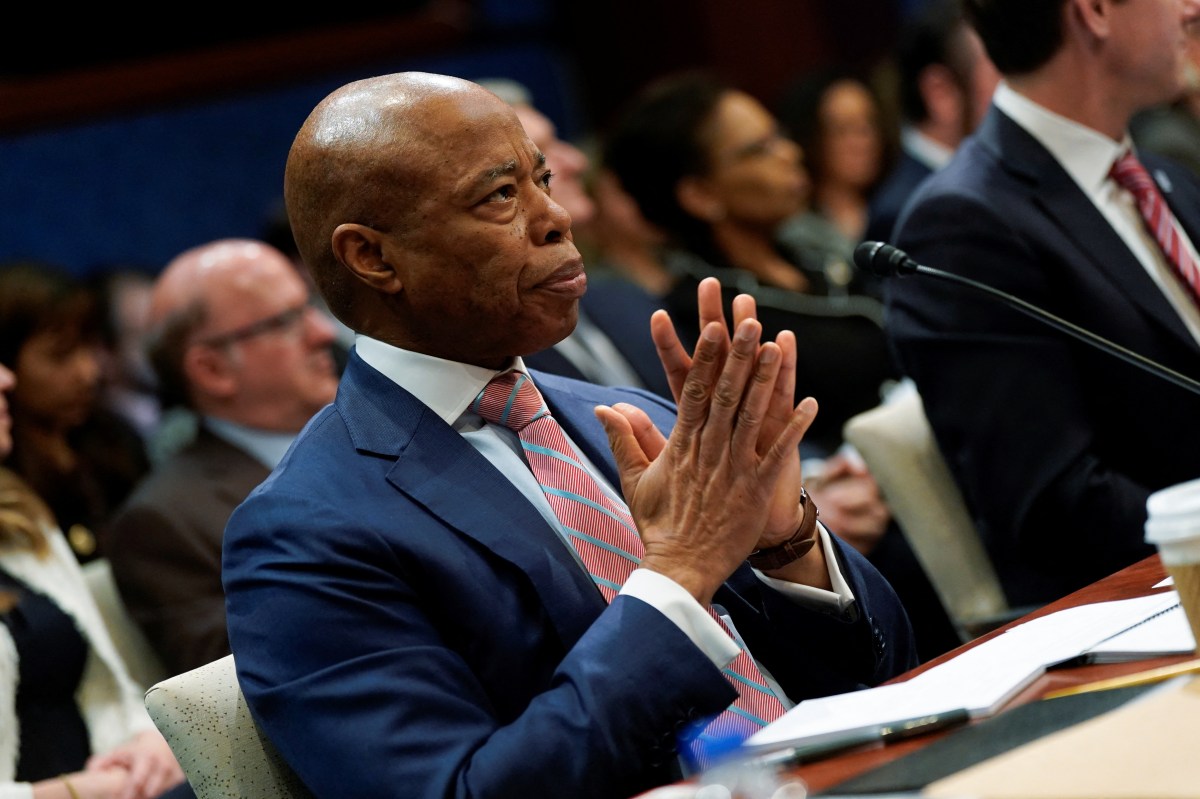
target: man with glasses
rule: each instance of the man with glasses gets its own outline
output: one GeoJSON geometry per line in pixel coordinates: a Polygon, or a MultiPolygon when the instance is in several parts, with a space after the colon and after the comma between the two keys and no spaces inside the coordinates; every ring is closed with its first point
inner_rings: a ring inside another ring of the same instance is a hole
{"type": "Polygon", "coordinates": [[[104,545],[123,599],[169,670],[181,673],[229,653],[220,567],[223,531],[231,511],[273,469],[307,420],[335,397],[338,379],[330,349],[336,335],[332,324],[309,303],[308,287],[286,255],[261,241],[226,238],[182,252],[168,264],[154,285],[148,348],[165,408],[181,406],[196,414],[199,424],[195,439],[156,468],[119,511],[104,545]]]}

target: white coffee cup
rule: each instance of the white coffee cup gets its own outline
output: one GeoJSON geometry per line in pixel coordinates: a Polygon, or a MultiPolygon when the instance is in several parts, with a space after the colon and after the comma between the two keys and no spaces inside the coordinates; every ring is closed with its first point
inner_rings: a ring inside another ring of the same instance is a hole
{"type": "Polygon", "coordinates": [[[1145,540],[1156,546],[1166,571],[1171,575],[1194,636],[1200,642],[1200,478],[1165,488],[1151,494],[1147,502],[1148,517],[1145,526],[1145,540]]]}

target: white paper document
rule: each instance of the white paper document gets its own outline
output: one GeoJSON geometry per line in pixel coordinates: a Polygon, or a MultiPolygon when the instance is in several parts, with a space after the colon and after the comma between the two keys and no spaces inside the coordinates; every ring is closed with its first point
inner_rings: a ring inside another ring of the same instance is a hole
{"type": "Polygon", "coordinates": [[[1181,605],[1177,604],[1132,627],[1097,644],[1088,650],[1086,660],[1090,663],[1107,663],[1127,661],[1159,656],[1188,654],[1196,651],[1196,642],[1181,605]]]}
{"type": "Polygon", "coordinates": [[[813,743],[891,726],[896,722],[966,709],[974,718],[991,715],[1044,672],[1047,667],[1084,654],[1099,643],[1179,603],[1176,591],[1131,599],[1089,604],[1060,611],[1019,625],[907,681],[844,694],[802,701],[787,713],[752,736],[746,745],[760,747],[813,743]]]}

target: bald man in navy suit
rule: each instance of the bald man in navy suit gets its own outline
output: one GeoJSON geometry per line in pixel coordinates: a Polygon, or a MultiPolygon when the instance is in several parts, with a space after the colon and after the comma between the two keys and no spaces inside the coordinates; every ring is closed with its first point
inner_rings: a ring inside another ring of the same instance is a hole
{"type": "Polygon", "coordinates": [[[761,324],[746,306],[726,325],[717,282],[705,285],[703,339],[686,353],[665,313],[654,316],[652,334],[679,405],[642,389],[610,388],[527,369],[521,356],[542,350],[570,333],[587,280],[566,210],[555,201],[547,162],[508,104],[476,84],[442,75],[403,73],[354,82],[335,91],[312,112],[294,141],[285,172],[285,197],[297,244],[331,310],[358,334],[334,403],[313,419],[269,478],[235,511],[225,531],[223,564],[230,642],[250,712],[280,753],[317,797],[626,797],[681,777],[680,736],[724,711],[745,689],[773,693],[781,705],[876,684],[916,665],[911,629],[893,590],[863,557],[822,526],[801,489],[799,442],[818,408],[811,397],[794,404],[795,336],[761,342],[761,324]],[[536,385],[564,437],[561,452],[610,502],[627,504],[645,553],[609,603],[581,562],[565,521],[558,518],[534,476],[515,432],[476,413],[473,401],[492,378],[515,369],[536,385]],[[762,673],[754,688],[725,675],[743,646],[762,673]],[[731,636],[709,610],[726,615],[739,636],[731,636]]]}

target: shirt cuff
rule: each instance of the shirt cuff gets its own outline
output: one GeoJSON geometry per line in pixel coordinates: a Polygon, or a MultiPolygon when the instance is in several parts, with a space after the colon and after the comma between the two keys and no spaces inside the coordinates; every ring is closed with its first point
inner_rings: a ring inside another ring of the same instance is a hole
{"type": "Polygon", "coordinates": [[[754,574],[767,585],[797,603],[828,612],[842,613],[854,603],[854,596],[842,573],[831,536],[819,520],[817,526],[817,535],[826,557],[832,589],[828,590],[790,582],[773,578],[755,569],[754,574]]]}
{"type": "Polygon", "coordinates": [[[724,629],[692,595],[671,579],[659,573],[646,569],[638,568],[633,571],[620,590],[620,594],[630,595],[656,608],[678,627],[709,659],[717,668],[724,668],[736,657],[740,650],[737,644],[724,629]]]}

